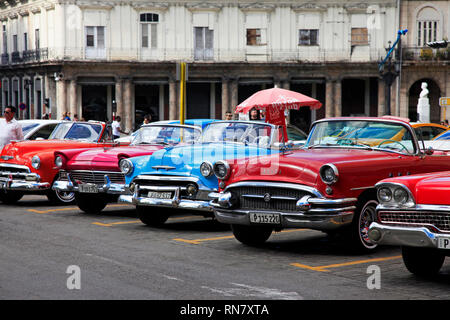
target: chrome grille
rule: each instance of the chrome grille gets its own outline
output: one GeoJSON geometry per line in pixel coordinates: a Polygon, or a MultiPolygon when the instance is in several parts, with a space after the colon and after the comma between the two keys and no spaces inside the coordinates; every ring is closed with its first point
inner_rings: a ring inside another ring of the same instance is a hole
{"type": "Polygon", "coordinates": [[[431,227],[443,232],[450,232],[450,213],[432,212],[419,212],[415,211],[407,212],[401,211],[403,212],[380,212],[379,215],[380,222],[393,225],[404,225],[418,227],[431,227]]]}
{"type": "Polygon", "coordinates": [[[31,170],[27,167],[22,165],[4,164],[0,164],[0,173],[29,173],[30,171],[31,170]]]}
{"type": "Polygon", "coordinates": [[[299,210],[296,207],[296,202],[304,196],[310,194],[305,191],[285,188],[265,187],[242,186],[228,189],[239,197],[239,205],[240,209],[260,210],[290,212],[295,212],[299,210]],[[263,200],[266,194],[270,194],[270,201],[263,200]],[[273,199],[277,197],[281,197],[285,199],[273,199]]]}
{"type": "Polygon", "coordinates": [[[91,183],[99,185],[103,185],[105,183],[104,176],[107,175],[112,183],[125,184],[125,178],[123,173],[119,172],[112,172],[92,171],[71,171],[70,174],[71,178],[76,181],[80,181],[84,183],[91,183]]]}

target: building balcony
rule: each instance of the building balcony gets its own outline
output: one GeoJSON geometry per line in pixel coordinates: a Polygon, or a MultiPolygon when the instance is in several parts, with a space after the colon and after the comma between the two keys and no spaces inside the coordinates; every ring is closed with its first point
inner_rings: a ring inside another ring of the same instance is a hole
{"type": "Polygon", "coordinates": [[[427,47],[402,47],[402,57],[403,61],[450,61],[450,48],[435,49],[427,47]]]}
{"type": "Polygon", "coordinates": [[[20,53],[21,52],[16,51],[11,53],[11,63],[15,64],[16,63],[22,63],[22,57],[20,53]]]}
{"type": "Polygon", "coordinates": [[[48,60],[48,49],[46,48],[39,48],[41,49],[23,51],[23,62],[26,63],[30,63],[35,62],[44,61],[48,60]]]}
{"type": "Polygon", "coordinates": [[[9,54],[7,53],[5,53],[1,55],[1,63],[2,65],[6,65],[9,64],[9,54]]]}

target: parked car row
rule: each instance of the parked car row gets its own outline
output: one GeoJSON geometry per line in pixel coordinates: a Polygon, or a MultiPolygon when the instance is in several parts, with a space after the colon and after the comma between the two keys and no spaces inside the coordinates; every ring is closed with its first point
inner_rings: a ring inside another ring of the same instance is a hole
{"type": "Polygon", "coordinates": [[[13,142],[5,146],[0,155],[0,200],[6,204],[14,203],[27,193],[47,195],[50,200],[62,203],[76,203],[82,211],[91,214],[101,212],[110,201],[135,205],[139,219],[146,225],[161,227],[171,214],[183,208],[204,216],[215,217],[219,222],[229,224],[236,239],[246,245],[261,245],[275,232],[287,228],[308,228],[345,236],[351,246],[359,251],[372,252],[379,244],[402,245],[405,265],[413,273],[424,275],[438,272],[450,250],[450,203],[445,195],[450,185],[450,162],[446,148],[434,148],[431,139],[446,135],[446,128],[436,125],[412,124],[406,119],[391,117],[342,117],[317,120],[307,136],[299,129],[262,121],[218,121],[206,119],[188,120],[182,125],[177,121],[161,121],[142,126],[134,135],[130,144],[113,142],[109,125],[101,122],[61,122],[46,140],[13,142]],[[425,134],[427,128],[435,128],[432,135],[425,134]]]}

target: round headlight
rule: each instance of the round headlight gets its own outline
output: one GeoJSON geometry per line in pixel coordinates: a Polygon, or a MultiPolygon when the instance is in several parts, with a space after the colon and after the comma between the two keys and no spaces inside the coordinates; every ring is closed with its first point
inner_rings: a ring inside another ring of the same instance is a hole
{"type": "Polygon", "coordinates": [[[133,164],[130,160],[126,159],[121,159],[119,162],[119,167],[122,173],[126,175],[131,174],[133,170],[133,164]]]}
{"type": "Polygon", "coordinates": [[[61,168],[63,165],[63,160],[61,156],[57,156],[55,159],[54,164],[55,162],[56,167],[61,168]]]}
{"type": "Polygon", "coordinates": [[[320,176],[323,182],[327,184],[332,184],[337,182],[338,178],[338,171],[336,167],[334,165],[330,164],[325,164],[327,165],[323,165],[320,170],[320,176]]]}
{"type": "Polygon", "coordinates": [[[41,161],[39,157],[38,156],[34,156],[32,159],[31,164],[34,169],[39,169],[40,167],[41,161]]]}
{"type": "Polygon", "coordinates": [[[228,178],[230,173],[230,167],[228,163],[224,161],[217,161],[214,165],[214,173],[218,179],[224,180],[228,178]]]}
{"type": "Polygon", "coordinates": [[[403,204],[407,202],[409,197],[408,193],[405,189],[401,188],[396,188],[394,191],[393,196],[394,200],[398,203],[403,204]]]}
{"type": "Polygon", "coordinates": [[[212,175],[213,174],[213,170],[212,165],[208,162],[203,162],[200,167],[201,174],[205,177],[208,177],[212,175]]]}
{"type": "Polygon", "coordinates": [[[380,202],[388,202],[392,200],[392,192],[390,188],[385,187],[381,187],[378,191],[378,198],[380,202]]]}

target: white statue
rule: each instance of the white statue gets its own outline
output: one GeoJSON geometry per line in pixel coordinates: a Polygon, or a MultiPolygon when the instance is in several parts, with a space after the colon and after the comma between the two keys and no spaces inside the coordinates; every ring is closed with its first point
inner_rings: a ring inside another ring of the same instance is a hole
{"type": "Polygon", "coordinates": [[[428,97],[429,91],[427,88],[427,84],[426,82],[422,82],[421,86],[422,90],[419,96],[417,108],[418,118],[418,122],[427,123],[431,122],[430,121],[430,108],[429,99],[428,97]]]}

